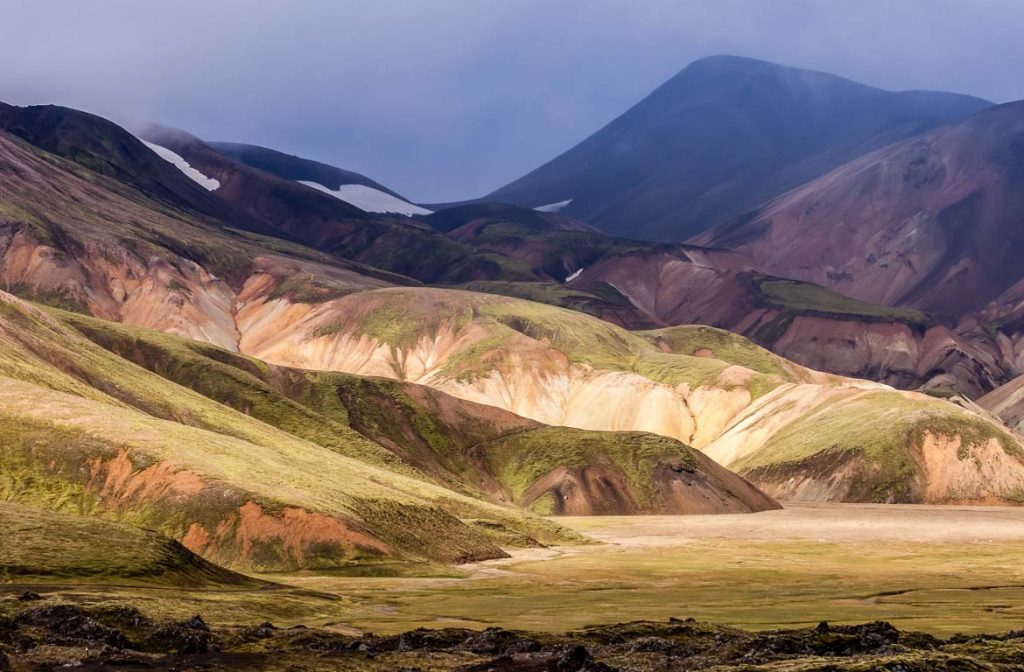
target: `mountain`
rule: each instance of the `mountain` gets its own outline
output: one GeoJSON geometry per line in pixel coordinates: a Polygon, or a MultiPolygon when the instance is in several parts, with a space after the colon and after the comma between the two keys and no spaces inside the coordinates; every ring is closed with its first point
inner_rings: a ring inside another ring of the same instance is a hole
{"type": "Polygon", "coordinates": [[[234,209],[261,223],[261,228],[273,230],[273,235],[297,240],[340,258],[351,260],[427,282],[464,282],[474,280],[533,280],[537,278],[527,269],[502,256],[479,253],[408,217],[370,213],[324,191],[238,162],[219,152],[199,139],[179,130],[152,126],[141,134],[149,141],[183,157],[192,166],[221,184],[214,194],[234,209]]]}
{"type": "Polygon", "coordinates": [[[719,226],[700,237],[698,242],[735,249],[747,255],[758,270],[823,284],[854,298],[881,304],[912,307],[956,319],[982,308],[1024,277],[1018,261],[1024,249],[1024,224],[1020,214],[1024,205],[1024,101],[990,108],[959,123],[869,153],[795,189],[732,222],[719,226]]]}
{"type": "MultiPolygon", "coordinates": [[[[480,206],[431,216],[446,235],[425,221],[374,217],[307,187],[237,163],[189,135],[163,131],[147,136],[219,186],[209,191],[187,176],[181,163],[154,163],[280,235],[257,234],[177,207],[150,195],[158,186],[133,186],[0,132],[3,280],[23,296],[116,322],[120,326],[66,313],[47,315],[11,300],[9,376],[17,394],[7,407],[29,415],[25,424],[50,419],[30,415],[43,397],[89,435],[79,455],[101,454],[97,469],[113,478],[165,463],[175,441],[190,441],[186,470],[204,483],[224,481],[239,492],[218,515],[189,522],[188,506],[151,508],[129,497],[126,511],[225,565],[290,567],[306,563],[304,538],[260,560],[231,519],[284,508],[328,517],[367,537],[315,562],[344,562],[356,556],[453,559],[489,556],[503,539],[526,543],[565,534],[523,513],[742,511],[772,507],[771,499],[687,447],[742,470],[773,496],[834,501],[1012,501],[1017,490],[1019,443],[992,416],[945,401],[807,369],[730,334],[705,327],[680,327],[632,332],[580,312],[495,294],[428,286],[345,258],[329,241],[361,239],[394,256],[409,239],[451,244],[466,259],[496,258],[537,282],[491,280],[514,294],[533,284],[552,301],[660,310],[623,279],[650,265],[651,255],[694,274],[712,270],[776,308],[915,323],[919,314],[839,300],[822,288],[741,271],[733,253],[677,244],[637,243],[580,230],[560,213],[480,206]],[[460,541],[443,549],[404,530],[388,512],[414,506],[460,541]],[[324,450],[339,457],[336,472],[368,493],[302,490],[324,450]],[[141,428],[115,439],[141,457],[132,470],[110,448],[112,425],[141,428]],[[208,456],[203,447],[227,445],[255,460],[245,468],[208,456]],[[583,290],[575,288],[604,265],[626,275],[583,290]],[[282,501],[268,473],[285,473],[294,486],[282,501]],[[497,528],[455,524],[446,517],[503,520],[497,528]],[[154,328],[222,348],[187,343],[133,328],[154,328]],[[303,457],[286,468],[267,446],[303,457]],[[382,502],[367,509],[352,496],[382,502]]],[[[288,531],[288,519],[262,520],[258,529],[288,531]]],[[[439,258],[421,252],[411,259],[436,270],[439,258]]],[[[33,482],[62,461],[32,465],[33,482]]]]}
{"type": "Polygon", "coordinates": [[[438,211],[423,221],[448,230],[448,235],[479,250],[497,253],[526,262],[535,274],[550,279],[546,282],[478,281],[460,284],[461,288],[528,299],[582,311],[633,330],[681,324],[707,324],[739,333],[783,356],[811,368],[883,382],[905,389],[925,388],[954,391],[974,399],[1011,378],[1014,367],[984,331],[956,330],[922,311],[858,301],[819,285],[766,275],[752,270],[750,259],[741,252],[677,243],[643,243],[572,228],[543,219],[552,215],[507,205],[479,204],[438,211]]]}
{"type": "Polygon", "coordinates": [[[775,196],[867,152],[976,112],[992,104],[969,96],[934,92],[888,92],[827,74],[731,56],[716,56],[695,61],[615,120],[568,151],[526,175],[479,200],[535,207],[570,201],[560,212],[578,218],[609,233],[656,240],[685,240],[718,223],[734,218],[775,196]]]}
{"type": "Polygon", "coordinates": [[[96,174],[113,179],[106,186],[126,185],[154,200],[217,224],[264,233],[268,231],[266,226],[231,207],[211,193],[209,181],[204,187],[197,182],[209,179],[193,170],[190,175],[183,169],[181,157],[173,157],[162,148],[151,146],[107,119],[81,111],[52,105],[20,107],[0,103],[0,129],[45,151],[64,158],[96,174]]]}
{"type": "Polygon", "coordinates": [[[296,181],[321,190],[365,211],[406,215],[427,215],[431,211],[413,204],[397,193],[361,174],[258,146],[237,143],[209,142],[212,148],[242,164],[268,172],[288,180],[296,181]]]}
{"type": "MultiPolygon", "coordinates": [[[[1018,262],[1024,247],[1024,229],[1020,214],[1024,208],[1024,102],[994,106],[962,121],[871,152],[696,237],[698,244],[729,248],[756,271],[814,282],[861,301],[928,312],[935,326],[914,333],[903,330],[845,330],[845,336],[820,325],[803,325],[823,338],[855,339],[866,347],[883,348],[905,362],[899,367],[915,373],[906,380],[921,383],[933,376],[936,384],[976,398],[1020,374],[1023,326],[1020,311],[1024,275],[1018,262]],[[873,331],[874,346],[868,346],[867,331],[873,331]]],[[[809,358],[800,360],[812,366],[823,364],[807,347],[809,358]]]]}
{"type": "MultiPolygon", "coordinates": [[[[125,182],[34,146],[22,138],[0,130],[0,271],[4,287],[36,300],[76,312],[45,309],[0,291],[0,394],[3,398],[0,500],[158,529],[205,559],[233,568],[275,570],[340,567],[353,562],[424,561],[454,562],[503,556],[501,547],[576,542],[576,535],[531,513],[631,513],[746,512],[777,506],[757,489],[676,439],[639,432],[608,433],[550,426],[414,385],[274,366],[238,355],[244,338],[258,341],[308,316],[308,310],[357,290],[414,281],[335,257],[290,239],[241,230],[175,202],[162,179],[210,195],[232,188],[231,174],[217,174],[218,188],[209,191],[121,128],[113,135],[134,151],[136,176],[125,182]]],[[[82,157],[76,143],[90,136],[80,131],[60,151],[69,157],[82,157]]],[[[341,203],[295,184],[297,192],[344,209],[341,203]]],[[[113,143],[98,142],[99,155],[113,143]]]]}

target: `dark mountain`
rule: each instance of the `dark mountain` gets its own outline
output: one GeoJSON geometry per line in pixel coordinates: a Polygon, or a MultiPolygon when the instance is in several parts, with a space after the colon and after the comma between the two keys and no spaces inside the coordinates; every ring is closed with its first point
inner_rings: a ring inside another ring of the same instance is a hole
{"type": "Polygon", "coordinates": [[[288,180],[315,182],[333,191],[343,185],[358,184],[382,191],[403,200],[408,200],[396,192],[361,174],[326,164],[255,145],[226,142],[208,142],[207,144],[222,154],[242,164],[268,172],[288,180]]]}
{"type": "Polygon", "coordinates": [[[683,240],[759,205],[764,201],[870,151],[981,110],[992,104],[974,97],[938,92],[889,92],[824,73],[803,70],[745,58],[718,55],[694,62],[614,121],[573,148],[525,176],[481,199],[535,207],[572,199],[561,213],[574,216],[610,233],[650,239],[683,240]]]}
{"type": "Polygon", "coordinates": [[[269,172],[239,163],[197,138],[179,130],[153,126],[143,134],[147,139],[184,157],[189,163],[221,183],[215,194],[236,209],[274,229],[279,236],[293,238],[334,255],[427,282],[464,282],[478,280],[525,280],[536,279],[528,269],[510,259],[496,255],[479,253],[410,218],[370,213],[323,192],[269,172]]]}
{"type": "Polygon", "coordinates": [[[136,189],[149,197],[174,207],[240,228],[265,233],[270,231],[267,226],[233,208],[188,177],[179,169],[156,154],[138,138],[116,124],[104,118],[74,109],[52,105],[20,107],[0,103],[0,129],[50,153],[58,155],[94,172],[136,189]]]}
{"type": "Polygon", "coordinates": [[[536,232],[561,230],[598,232],[584,222],[558,213],[544,212],[513,205],[497,203],[478,203],[465,205],[439,210],[420,219],[436,230],[448,233],[471,223],[488,222],[500,222],[515,223],[536,232]]]}

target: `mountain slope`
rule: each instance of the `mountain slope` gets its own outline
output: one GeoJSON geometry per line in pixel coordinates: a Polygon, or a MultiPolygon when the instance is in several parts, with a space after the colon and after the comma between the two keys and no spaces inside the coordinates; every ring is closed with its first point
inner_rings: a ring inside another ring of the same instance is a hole
{"type": "MultiPolygon", "coordinates": [[[[6,478],[0,486],[4,500],[123,520],[156,529],[220,565],[272,569],[339,566],[356,561],[427,558],[445,561],[502,556],[490,535],[461,522],[460,517],[492,519],[530,539],[567,539],[551,524],[448,490],[290,434],[166,380],[97,347],[55,319],[7,295],[2,295],[3,319],[0,323],[0,394],[3,398],[3,457],[6,478]]],[[[351,439],[340,441],[361,456],[365,449],[351,439]]]]}
{"type": "Polygon", "coordinates": [[[699,238],[706,244],[734,248],[746,254],[760,271],[806,280],[831,287],[849,296],[876,303],[914,307],[954,318],[979,310],[1024,277],[1019,261],[1024,245],[1020,214],[1024,207],[1024,102],[990,108],[959,123],[867,154],[784,195],[735,222],[718,227],[699,238]]]}
{"type": "Polygon", "coordinates": [[[572,542],[576,537],[555,525],[488,500],[534,507],[546,492],[566,496],[563,513],[747,512],[776,506],[772,500],[732,474],[678,442],[642,434],[605,434],[548,428],[503,412],[385,381],[375,383],[346,376],[279,369],[202,344],[60,312],[47,313],[0,292],[0,397],[2,401],[0,455],[5,466],[0,500],[120,520],[158,530],[208,559],[229,567],[270,570],[332,567],[391,559],[455,562],[503,555],[497,546],[572,542]],[[591,447],[584,452],[545,453],[547,462],[530,460],[529,468],[548,467],[535,476],[513,460],[531,446],[557,446],[559,441],[591,447]],[[397,446],[371,427],[383,424],[403,438],[397,446]],[[572,476],[535,484],[550,472],[572,476]],[[410,453],[418,441],[426,450],[418,455],[410,453]],[[532,485],[530,496],[517,489],[532,485]]]}
{"type": "Polygon", "coordinates": [[[430,214],[430,211],[415,205],[395,192],[363,175],[311,160],[258,146],[237,143],[209,142],[209,146],[221,153],[243,164],[275,175],[282,178],[302,183],[324,191],[350,204],[369,212],[387,213],[407,215],[430,214]]]}
{"type": "Polygon", "coordinates": [[[276,231],[278,235],[297,240],[338,257],[355,261],[427,282],[463,282],[473,280],[525,280],[536,279],[527,268],[501,255],[479,253],[414,220],[404,217],[371,214],[319,189],[244,165],[218,152],[198,139],[181,131],[155,127],[143,133],[146,139],[174,151],[206,175],[218,180],[222,186],[213,193],[233,207],[276,231]]]}
{"type": "Polygon", "coordinates": [[[660,240],[684,240],[719,222],[735,217],[776,195],[871,150],[983,109],[991,103],[967,96],[927,92],[887,92],[830,75],[738,57],[720,56],[697,60],[614,121],[562,155],[482,199],[533,207],[572,199],[561,213],[577,217],[609,233],[660,240]]]}
{"type": "MultiPolygon", "coordinates": [[[[176,209],[129,186],[42,151],[0,131],[0,273],[4,288],[26,297],[118,321],[155,327],[229,346],[237,340],[233,320],[236,300],[264,276],[281,282],[301,276],[303,293],[309,297],[410,280],[359,266],[283,240],[268,238],[224,226],[221,222],[176,209]]],[[[203,194],[208,193],[138,142],[156,166],[203,194]]]]}
{"type": "Polygon", "coordinates": [[[676,438],[700,449],[727,467],[735,466],[772,494],[788,497],[848,501],[1016,501],[1024,478],[1024,455],[1016,438],[988,417],[921,394],[900,392],[872,383],[826,375],[796,365],[736,337],[740,344],[704,327],[678,327],[650,332],[629,332],[584,314],[511,298],[434,288],[407,288],[362,292],[294,311],[295,321],[269,329],[241,327],[240,351],[264,360],[295,367],[385,376],[427,385],[463,399],[488,404],[549,424],[597,430],[642,430],[676,438]],[[808,419],[823,413],[835,413],[863,424],[865,440],[833,417],[819,424],[808,419]],[[831,469],[813,468],[839,447],[843,450],[831,469]],[[754,457],[763,451],[777,471],[766,472],[754,457]],[[992,468],[997,468],[1006,478],[991,480],[992,468]],[[799,450],[775,450],[775,445],[800,446],[799,450]],[[871,418],[893,416],[878,424],[871,418]]]}
{"type": "Polygon", "coordinates": [[[610,479],[605,492],[589,492],[562,513],[588,514],[596,509],[623,514],[648,512],[683,513],[757,510],[773,505],[745,483],[678,442],[640,434],[606,434],[551,428],[490,406],[459,400],[427,387],[383,379],[275,367],[203,344],[65,313],[60,319],[99,345],[163,377],[278,428],[353,458],[435,483],[467,495],[504,504],[533,505],[514,494],[511,484],[525,482],[520,468],[509,469],[499,455],[516,456],[506,450],[509,443],[544,446],[545,458],[530,465],[549,464],[549,471],[565,469],[602,473],[610,479]],[[688,479],[710,483],[710,491],[685,488],[690,498],[667,493],[663,498],[654,486],[660,482],[671,491],[668,465],[689,465],[688,479]],[[564,454],[564,463],[553,450],[560,442],[590,444],[589,452],[564,454]],[[647,465],[637,470],[636,461],[644,453],[647,465]]]}

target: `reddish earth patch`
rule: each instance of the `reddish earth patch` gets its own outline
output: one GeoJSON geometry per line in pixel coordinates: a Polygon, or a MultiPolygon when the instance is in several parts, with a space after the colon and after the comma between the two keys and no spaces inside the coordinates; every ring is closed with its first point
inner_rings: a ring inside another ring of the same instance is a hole
{"type": "Polygon", "coordinates": [[[202,477],[197,473],[180,469],[175,465],[166,461],[158,463],[137,472],[126,450],[122,450],[115,458],[105,461],[101,458],[97,458],[90,463],[90,486],[95,489],[109,506],[116,507],[131,501],[152,501],[170,497],[188,497],[200,495],[205,486],[202,477]]]}
{"type": "Polygon", "coordinates": [[[260,504],[250,501],[239,508],[237,516],[232,516],[221,521],[212,533],[199,523],[192,523],[182,541],[183,545],[198,554],[207,554],[219,558],[230,557],[231,564],[257,567],[276,564],[305,568],[316,566],[332,566],[358,553],[383,554],[390,552],[388,547],[379,541],[353,529],[342,519],[322,513],[310,512],[297,508],[285,508],[280,515],[268,514],[260,504]]]}

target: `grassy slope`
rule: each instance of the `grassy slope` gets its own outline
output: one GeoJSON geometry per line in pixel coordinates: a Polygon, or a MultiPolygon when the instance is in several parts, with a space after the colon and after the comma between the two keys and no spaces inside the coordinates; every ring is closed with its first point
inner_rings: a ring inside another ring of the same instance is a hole
{"type": "Polygon", "coordinates": [[[446,376],[471,378],[484,375],[501,363],[503,350],[520,334],[561,352],[573,362],[587,364],[597,369],[635,372],[665,384],[687,384],[693,387],[731,384],[720,380],[723,372],[731,366],[740,366],[753,371],[746,384],[757,397],[785,382],[807,382],[813,378],[826,378],[777,356],[744,338],[721,330],[693,324],[649,331],[629,331],[580,312],[526,300],[458,290],[389,288],[359,292],[332,321],[320,327],[315,336],[348,333],[365,335],[397,348],[408,348],[422,337],[434,335],[444,324],[460,329],[472,323],[484,329],[488,337],[464,350],[453,353],[444,366],[446,376]]]}
{"type": "MultiPolygon", "coordinates": [[[[160,377],[115,356],[72,332],[55,320],[15,302],[4,301],[0,337],[0,374],[2,378],[5,478],[0,485],[3,498],[72,511],[115,515],[156,528],[179,539],[193,521],[213,531],[250,500],[272,513],[295,507],[336,517],[383,542],[395,556],[450,559],[495,551],[484,533],[461,524],[457,518],[494,519],[543,541],[569,540],[556,526],[507,509],[490,505],[345,455],[278,429],[160,377]],[[100,459],[111,465],[122,452],[128,455],[135,473],[160,465],[199,476],[203,487],[182,497],[147,497],[145,487],[114,498],[94,483],[100,459]]],[[[290,566],[296,558],[269,543],[266,566],[290,566]]],[[[214,549],[214,557],[240,566],[253,561],[230,547],[214,549]]]]}
{"type": "Polygon", "coordinates": [[[519,298],[569,309],[600,317],[614,311],[625,310],[635,310],[629,300],[610,285],[602,283],[585,291],[571,288],[559,283],[542,282],[477,281],[462,284],[457,288],[469,291],[487,293],[519,298]]]}
{"type": "Polygon", "coordinates": [[[931,324],[930,316],[918,310],[887,306],[865,302],[844,296],[830,289],[809,283],[791,280],[768,278],[757,278],[754,282],[762,302],[767,306],[778,309],[787,315],[814,315],[842,319],[852,319],[873,322],[893,322],[906,324],[912,327],[925,328],[931,324]]]}
{"type": "MultiPolygon", "coordinates": [[[[503,437],[486,446],[485,459],[499,478],[508,484],[513,497],[517,502],[532,483],[557,467],[580,468],[591,466],[608,466],[625,477],[631,491],[646,511],[657,511],[659,506],[658,497],[650,475],[658,465],[672,458],[682,458],[682,463],[694,469],[698,468],[699,462],[694,454],[680,454],[678,441],[648,433],[633,433],[634,440],[628,444],[628,451],[623,451],[622,433],[606,433],[564,428],[552,427],[541,430],[503,437]]],[[[538,512],[548,514],[539,501],[538,512]]]]}
{"type": "Polygon", "coordinates": [[[915,449],[921,446],[926,433],[938,436],[959,436],[963,446],[957,455],[963,460],[973,459],[973,448],[995,439],[1009,456],[1023,459],[1024,450],[1008,431],[978,416],[956,411],[954,405],[921,396],[909,396],[901,392],[880,390],[863,392],[854,396],[833,400],[802,416],[771,437],[763,448],[731,464],[730,468],[747,475],[777,475],[780,479],[790,470],[796,471],[804,461],[825,455],[836,456],[835,466],[848,461],[860,462],[851,487],[853,501],[880,501],[909,502],[917,501],[921,466],[915,449]]]}
{"type": "Polygon", "coordinates": [[[221,349],[153,331],[113,324],[69,313],[51,312],[107,349],[170,380],[285,431],[354,458],[437,483],[472,496],[516,502],[523,488],[558,466],[577,468],[600,463],[628,475],[629,488],[644,511],[660,510],[651,479],[657,462],[671,459],[697,464],[691,449],[673,439],[638,433],[611,433],[544,427],[499,409],[459,400],[428,388],[382,378],[369,378],[338,373],[305,371],[273,366],[221,349]]]}
{"type": "Polygon", "coordinates": [[[149,586],[205,587],[212,584],[257,587],[260,583],[207,562],[173,541],[155,532],[105,520],[77,516],[0,501],[0,581],[53,580],[139,582],[149,586]]]}

